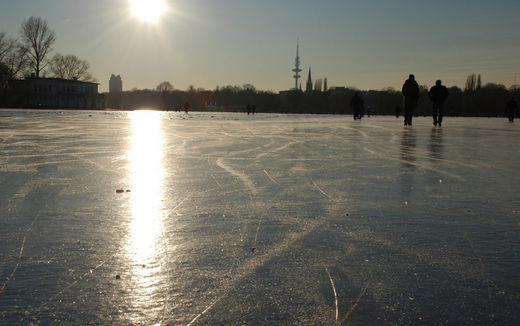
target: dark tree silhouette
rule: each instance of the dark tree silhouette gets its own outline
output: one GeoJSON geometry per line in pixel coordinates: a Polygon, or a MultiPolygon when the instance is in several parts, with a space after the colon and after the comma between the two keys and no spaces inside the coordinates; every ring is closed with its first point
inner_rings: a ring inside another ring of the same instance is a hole
{"type": "Polygon", "coordinates": [[[0,33],[0,87],[5,87],[8,80],[19,77],[27,65],[27,49],[21,45],[18,41],[13,38],[9,37],[4,33],[0,33]]]}
{"type": "Polygon", "coordinates": [[[168,81],[162,81],[156,88],[156,90],[159,92],[166,92],[173,91],[174,88],[172,84],[168,81]]]}
{"type": "Polygon", "coordinates": [[[8,38],[6,34],[2,32],[1,34],[0,32],[0,62],[4,62],[4,59],[11,50],[13,47],[14,40],[10,38],[8,38]]]}
{"type": "Polygon", "coordinates": [[[34,72],[36,77],[38,78],[49,62],[46,59],[56,40],[55,33],[51,30],[49,28],[46,21],[37,17],[30,17],[22,23],[20,33],[22,42],[28,50],[29,66],[34,72]]]}
{"type": "Polygon", "coordinates": [[[479,73],[477,77],[477,75],[473,73],[474,74],[470,74],[467,78],[464,91],[477,91],[481,89],[482,87],[481,75],[479,73]]]}
{"type": "Polygon", "coordinates": [[[89,63],[87,61],[78,59],[75,55],[68,55],[64,56],[58,53],[52,59],[49,65],[49,69],[53,77],[61,78],[66,79],[76,79],[91,82],[95,80],[89,71],[90,67],[89,63]]]}

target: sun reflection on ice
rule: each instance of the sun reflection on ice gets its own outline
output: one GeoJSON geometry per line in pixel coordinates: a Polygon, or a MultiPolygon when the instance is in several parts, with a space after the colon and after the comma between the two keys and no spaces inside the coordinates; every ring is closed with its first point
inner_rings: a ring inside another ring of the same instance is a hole
{"type": "Polygon", "coordinates": [[[164,191],[163,143],[161,127],[161,113],[153,111],[136,111],[130,113],[132,128],[131,140],[129,152],[129,168],[131,187],[130,199],[131,217],[129,228],[129,238],[127,244],[127,253],[132,269],[132,277],[137,287],[134,303],[140,306],[147,305],[152,306],[157,303],[151,298],[159,289],[161,266],[160,262],[164,245],[161,245],[164,213],[163,207],[164,191]]]}

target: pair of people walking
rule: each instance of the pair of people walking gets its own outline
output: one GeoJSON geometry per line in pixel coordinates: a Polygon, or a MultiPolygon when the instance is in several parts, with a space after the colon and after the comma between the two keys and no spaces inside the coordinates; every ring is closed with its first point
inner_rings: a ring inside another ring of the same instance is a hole
{"type": "MultiPolygon", "coordinates": [[[[405,82],[402,88],[402,94],[404,97],[404,125],[412,125],[412,120],[415,108],[417,107],[420,91],[414,75],[410,74],[408,79],[405,82]]],[[[433,122],[434,126],[441,126],[444,112],[444,103],[449,94],[447,88],[442,84],[441,80],[437,80],[435,85],[428,92],[429,97],[433,104],[432,114],[433,116],[433,122]]]]}

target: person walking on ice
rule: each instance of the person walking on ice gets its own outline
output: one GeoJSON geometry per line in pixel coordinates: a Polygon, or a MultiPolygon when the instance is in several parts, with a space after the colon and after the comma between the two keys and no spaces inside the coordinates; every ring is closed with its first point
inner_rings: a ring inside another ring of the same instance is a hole
{"type": "Polygon", "coordinates": [[[410,74],[408,79],[405,82],[402,88],[402,94],[404,97],[404,110],[405,120],[403,124],[412,126],[412,119],[415,107],[417,106],[419,97],[419,87],[417,83],[413,74],[410,74]]]}
{"type": "Polygon", "coordinates": [[[354,120],[358,120],[357,119],[361,120],[362,118],[362,114],[364,106],[364,102],[359,92],[355,92],[355,93],[351,99],[350,104],[352,106],[353,110],[353,116],[354,120]]]}
{"type": "Polygon", "coordinates": [[[441,84],[441,80],[437,80],[434,86],[430,89],[428,94],[430,99],[433,103],[433,122],[434,126],[438,126],[441,127],[444,111],[444,103],[449,94],[448,90],[445,86],[441,84]]]}
{"type": "Polygon", "coordinates": [[[509,122],[514,122],[514,120],[518,106],[513,96],[506,104],[506,115],[508,118],[509,122]]]}

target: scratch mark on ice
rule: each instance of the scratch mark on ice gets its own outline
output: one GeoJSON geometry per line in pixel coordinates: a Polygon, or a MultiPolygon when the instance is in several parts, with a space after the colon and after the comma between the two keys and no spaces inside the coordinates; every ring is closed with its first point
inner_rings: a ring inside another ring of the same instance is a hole
{"type": "Polygon", "coordinates": [[[254,242],[254,248],[258,247],[257,246],[257,238],[259,231],[261,223],[263,218],[263,214],[262,214],[259,220],[256,231],[254,242]]]}
{"type": "Polygon", "coordinates": [[[196,316],[191,322],[186,325],[189,326],[193,325],[196,321],[213,307],[216,303],[222,299],[222,297],[221,297],[219,298],[218,298],[214,301],[203,311],[196,316]]]}
{"type": "Polygon", "coordinates": [[[18,260],[13,270],[4,283],[0,289],[0,294],[4,291],[8,284],[14,276],[21,263],[21,259],[23,255],[24,248],[28,233],[31,231],[33,226],[40,216],[38,214],[33,220],[30,225],[28,229],[26,231],[20,248],[18,257],[17,258],[18,260]]]}
{"type": "Polygon", "coordinates": [[[275,180],[275,179],[270,176],[268,172],[264,169],[263,171],[270,180],[274,183],[278,185],[280,184],[275,180]]]}
{"type": "Polygon", "coordinates": [[[327,267],[325,267],[325,271],[326,271],[330,281],[333,290],[335,302],[335,317],[337,323],[339,319],[339,318],[338,297],[337,292],[332,278],[329,272],[327,267]]]}
{"type": "Polygon", "coordinates": [[[331,199],[331,197],[317,185],[315,181],[311,178],[311,180],[314,186],[325,196],[330,199],[331,199]]]}
{"type": "Polygon", "coordinates": [[[347,320],[353,311],[354,311],[358,304],[360,300],[364,295],[366,291],[368,286],[366,285],[365,285],[357,299],[352,306],[348,312],[345,317],[341,322],[340,325],[347,320]]]}
{"type": "Polygon", "coordinates": [[[251,193],[256,196],[256,189],[253,183],[247,175],[241,172],[234,169],[228,165],[224,163],[222,158],[218,158],[216,162],[217,165],[231,174],[235,175],[237,177],[244,183],[246,187],[250,189],[251,193]]]}

